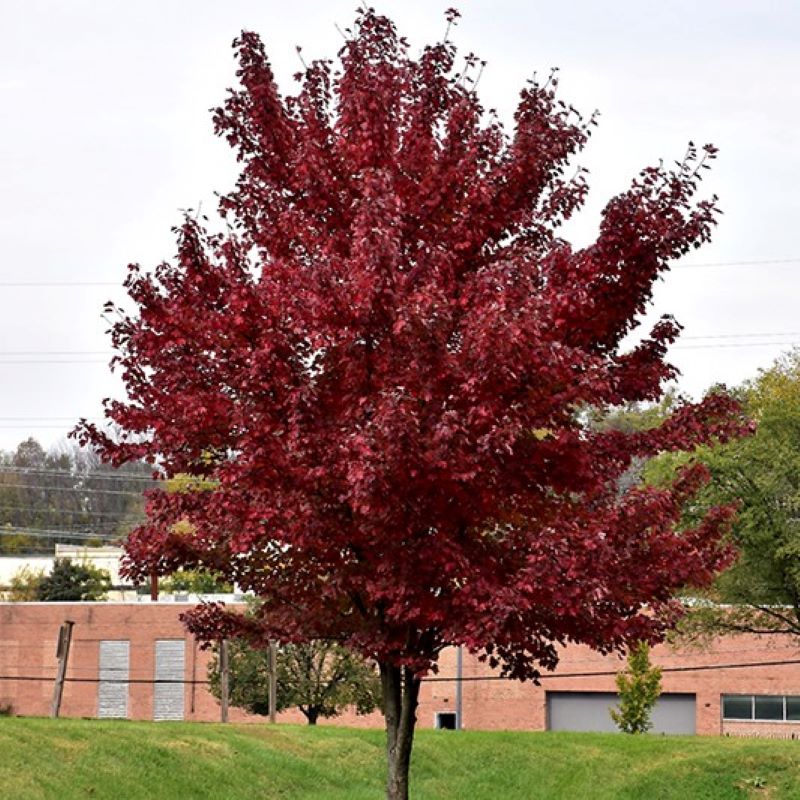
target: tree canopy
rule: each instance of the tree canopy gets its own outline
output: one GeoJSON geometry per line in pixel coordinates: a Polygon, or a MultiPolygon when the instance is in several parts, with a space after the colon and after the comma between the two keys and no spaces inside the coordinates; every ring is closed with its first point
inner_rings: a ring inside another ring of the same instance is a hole
{"type": "Polygon", "coordinates": [[[108,543],[122,537],[143,517],[143,489],[151,485],[151,468],[138,463],[130,464],[122,471],[111,469],[103,463],[91,449],[78,448],[74,443],[67,443],[45,450],[37,440],[29,436],[12,452],[0,452],[0,553],[52,553],[55,542],[93,544],[108,543]]]}
{"type": "MultiPolygon", "coordinates": [[[[338,716],[349,705],[362,715],[372,711],[380,704],[380,682],[375,668],[358,656],[337,644],[317,641],[294,645],[285,645],[278,649],[276,660],[276,709],[280,711],[294,707],[299,709],[310,724],[316,724],[318,719],[338,716]]],[[[269,687],[270,679],[267,655],[263,649],[257,649],[240,640],[232,640],[229,645],[229,691],[231,704],[261,715],[269,714],[269,687]]],[[[219,697],[219,663],[216,657],[210,664],[209,674],[212,691],[219,697]]]]}
{"type": "Polygon", "coordinates": [[[696,603],[691,614],[682,625],[683,632],[697,635],[730,631],[785,633],[800,636],[800,351],[793,350],[735,390],[748,415],[757,423],[756,435],[723,444],[699,447],[694,454],[665,455],[650,462],[644,470],[645,479],[656,485],[669,483],[690,458],[704,465],[713,478],[702,490],[685,516],[685,524],[691,525],[710,508],[718,504],[736,503],[740,508],[731,534],[738,551],[737,559],[715,582],[711,590],[704,595],[711,603],[696,603]]]}
{"type": "Polygon", "coordinates": [[[43,601],[90,601],[105,600],[111,585],[109,573],[88,563],[78,563],[66,558],[55,559],[51,572],[43,576],[34,576],[36,600],[43,601]]]}
{"type": "Polygon", "coordinates": [[[580,408],[657,400],[675,371],[664,358],[680,327],[664,317],[630,349],[624,346],[670,263],[708,240],[717,214],[715,198],[695,199],[701,176],[716,148],[691,146],[681,163],[648,167],[606,206],[595,243],[575,249],[557,234],[560,225],[581,207],[587,193],[586,172],[572,163],[596,123],[558,98],[556,75],[524,85],[510,134],[482,105],[475,87],[481,63],[472,55],[460,62],[448,36],[414,56],[389,19],[365,8],[334,61],[314,61],[298,75],[298,93],[281,95],[259,36],[246,31],[235,41],[240,85],[214,113],[215,128],[235,149],[242,171],[234,189],[220,198],[226,230],[214,233],[206,219],[189,214],[177,230],[178,256],[148,272],[132,264],[126,282],[129,299],[110,331],[128,398],[105,405],[119,437],[84,421],[78,433],[115,466],[141,457],[171,476],[187,472],[209,482],[207,492],[150,492],[147,521],[127,539],[127,570],[134,577],[204,566],[260,598],[262,614],[255,620],[206,604],[186,617],[191,629],[206,638],[248,635],[253,642],[335,640],[380,663],[388,737],[390,798],[405,797],[419,679],[447,645],[464,644],[513,677],[530,678],[557,663],[557,644],[575,640],[605,651],[660,636],[674,618],[673,591],[688,583],[706,584],[731,555],[720,541],[733,509],[714,507],[693,528],[675,530],[682,508],[708,477],[702,465],[685,469],[669,486],[617,489],[632,460],[730,437],[747,427],[735,402],[721,393],[678,406],[664,424],[643,432],[593,431],[580,408]]]}

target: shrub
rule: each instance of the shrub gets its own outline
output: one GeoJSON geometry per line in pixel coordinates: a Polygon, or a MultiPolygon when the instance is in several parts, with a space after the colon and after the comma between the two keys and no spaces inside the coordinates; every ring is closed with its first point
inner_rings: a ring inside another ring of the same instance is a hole
{"type": "Polygon", "coordinates": [[[611,717],[622,732],[632,734],[646,733],[652,726],[651,714],[661,692],[661,669],[651,664],[649,655],[651,650],[646,642],[640,642],[629,651],[626,670],[617,675],[616,682],[620,699],[618,710],[611,709],[611,717]]]}

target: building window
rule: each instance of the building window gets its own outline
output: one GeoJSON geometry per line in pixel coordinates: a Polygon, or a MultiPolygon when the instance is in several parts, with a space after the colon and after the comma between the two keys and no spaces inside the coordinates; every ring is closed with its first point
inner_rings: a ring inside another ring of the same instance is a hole
{"type": "Polygon", "coordinates": [[[780,696],[754,696],[754,712],[756,720],[785,721],[784,708],[784,697],[780,696]]]}
{"type": "Polygon", "coordinates": [[[800,697],[792,696],[788,696],[786,699],[786,717],[787,721],[800,721],[800,697]]]}
{"type": "Polygon", "coordinates": [[[435,727],[438,729],[455,730],[457,727],[457,717],[456,713],[450,712],[437,712],[436,717],[436,723],[435,727]]]}
{"type": "Polygon", "coordinates": [[[722,707],[723,719],[729,721],[771,721],[775,722],[794,721],[800,721],[800,696],[770,695],[722,695],[722,707]]]}

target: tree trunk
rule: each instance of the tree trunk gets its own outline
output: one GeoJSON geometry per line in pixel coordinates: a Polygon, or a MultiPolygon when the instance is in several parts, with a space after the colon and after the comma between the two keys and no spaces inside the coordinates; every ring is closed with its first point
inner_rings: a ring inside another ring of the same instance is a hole
{"type": "Polygon", "coordinates": [[[381,663],[380,669],[387,737],[387,800],[408,800],[408,789],[409,771],[416,717],[420,680],[411,670],[381,663]]]}
{"type": "Polygon", "coordinates": [[[308,725],[316,725],[318,718],[318,709],[314,707],[310,707],[306,713],[308,725]]]}

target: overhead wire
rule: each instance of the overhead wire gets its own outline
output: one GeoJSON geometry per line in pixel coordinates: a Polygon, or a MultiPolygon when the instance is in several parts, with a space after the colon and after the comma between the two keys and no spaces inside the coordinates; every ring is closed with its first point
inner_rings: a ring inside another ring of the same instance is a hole
{"type": "MultiPolygon", "coordinates": [[[[796,665],[800,663],[800,658],[752,662],[738,662],[718,664],[667,666],[661,668],[662,673],[680,673],[796,665]]],[[[65,678],[66,682],[83,683],[157,684],[164,683],[197,684],[207,684],[209,680],[197,679],[163,679],[82,677],[70,676],[65,678]]],[[[428,683],[452,682],[459,683],[490,681],[509,681],[513,679],[499,675],[456,676],[424,676],[421,681],[428,683]]],[[[618,670],[608,670],[562,673],[545,673],[538,676],[539,681],[577,678],[600,677],[614,677],[620,674],[618,670]]],[[[56,676],[8,675],[0,674],[0,680],[11,681],[52,681],[56,676]]]]}
{"type": "Polygon", "coordinates": [[[0,465],[0,476],[4,473],[10,473],[24,475],[36,475],[66,477],[89,481],[98,480],[119,480],[141,482],[151,484],[160,483],[159,479],[150,478],[143,474],[139,473],[120,472],[116,473],[74,473],[64,470],[41,468],[34,468],[0,465]]]}
{"type": "Polygon", "coordinates": [[[672,268],[685,269],[719,267],[758,266],[777,265],[800,264],[800,257],[795,258],[771,259],[763,259],[736,261],[706,262],[699,262],[683,264],[677,264],[672,268]]]}
{"type": "Polygon", "coordinates": [[[723,343],[707,344],[694,344],[686,345],[676,344],[671,348],[678,350],[703,349],[740,349],[750,347],[785,347],[799,345],[800,341],[794,341],[750,342],[723,343]]]}
{"type": "Polygon", "coordinates": [[[69,538],[73,539],[96,540],[108,542],[118,541],[124,538],[126,534],[105,534],[94,531],[62,530],[42,530],[22,528],[4,527],[0,526],[0,537],[16,537],[40,539],[69,538]]]}
{"type": "Polygon", "coordinates": [[[141,496],[142,492],[105,489],[97,489],[78,487],[63,487],[29,484],[13,484],[0,482],[0,487],[33,489],[43,491],[61,491],[95,494],[141,496]]]}
{"type": "Polygon", "coordinates": [[[43,509],[40,507],[29,505],[0,505],[0,511],[12,511],[40,513],[44,515],[55,514],[65,514],[80,517],[97,517],[104,518],[109,517],[114,520],[125,521],[131,517],[138,518],[140,514],[131,515],[124,511],[120,512],[100,512],[70,509],[52,508],[43,509]]]}
{"type": "MultiPolygon", "coordinates": [[[[115,287],[121,289],[125,288],[121,280],[117,281],[77,281],[73,280],[31,281],[22,280],[16,281],[0,281],[0,287],[9,288],[77,288],[100,287],[115,287]]],[[[681,263],[672,265],[671,268],[678,269],[686,269],[728,267],[772,266],[783,265],[800,264],[800,257],[758,259],[731,261],[681,263]]]]}

